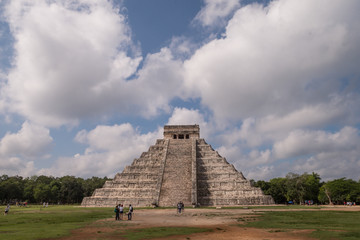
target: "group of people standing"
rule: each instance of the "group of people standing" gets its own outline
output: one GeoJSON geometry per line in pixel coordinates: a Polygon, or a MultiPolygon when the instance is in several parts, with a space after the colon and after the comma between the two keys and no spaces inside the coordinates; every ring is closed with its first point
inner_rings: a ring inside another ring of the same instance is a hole
{"type": "MultiPolygon", "coordinates": [[[[116,206],[115,207],[114,211],[116,215],[115,217],[115,220],[123,220],[124,209],[123,204],[119,204],[116,206]]],[[[131,204],[129,206],[129,211],[126,213],[128,217],[128,220],[131,220],[132,218],[133,210],[134,210],[131,204]]]]}

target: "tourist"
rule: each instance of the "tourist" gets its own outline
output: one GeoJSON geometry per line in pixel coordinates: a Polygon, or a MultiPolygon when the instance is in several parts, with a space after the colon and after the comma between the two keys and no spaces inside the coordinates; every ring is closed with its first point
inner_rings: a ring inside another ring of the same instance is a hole
{"type": "Polygon", "coordinates": [[[115,220],[119,220],[119,210],[118,206],[115,206],[114,213],[115,211],[116,215],[115,220]]]}
{"type": "Polygon", "coordinates": [[[123,220],[123,213],[124,209],[123,204],[120,204],[119,210],[120,212],[120,219],[123,220]]]}
{"type": "Polygon", "coordinates": [[[128,220],[132,220],[132,218],[133,208],[131,204],[129,206],[128,219],[128,220]]]}
{"type": "Polygon", "coordinates": [[[8,203],[5,209],[4,214],[5,215],[7,215],[8,214],[10,209],[10,205],[8,203]]]}
{"type": "Polygon", "coordinates": [[[177,207],[178,213],[181,214],[182,206],[181,202],[182,201],[178,202],[177,207]]]}

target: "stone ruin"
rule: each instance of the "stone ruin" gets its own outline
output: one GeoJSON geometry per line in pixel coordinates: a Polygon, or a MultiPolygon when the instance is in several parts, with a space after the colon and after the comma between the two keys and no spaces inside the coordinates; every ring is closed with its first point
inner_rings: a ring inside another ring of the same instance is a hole
{"type": "Polygon", "coordinates": [[[151,146],[147,152],[142,153],[140,157],[134,160],[130,166],[126,166],[122,173],[117,173],[113,180],[106,182],[102,188],[96,189],[91,197],[85,197],[82,202],[82,206],[89,207],[107,207],[119,204],[138,206],[175,206],[181,200],[185,206],[222,206],[274,204],[272,197],[264,194],[260,188],[253,187],[249,181],[220,155],[200,137],[199,125],[166,125],[164,129],[164,138],[157,140],[155,145],[151,146]]]}

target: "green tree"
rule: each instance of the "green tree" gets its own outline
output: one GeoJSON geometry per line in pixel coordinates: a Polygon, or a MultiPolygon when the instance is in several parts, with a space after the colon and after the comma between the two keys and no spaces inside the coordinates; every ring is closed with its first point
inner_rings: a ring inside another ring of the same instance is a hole
{"type": "Polygon", "coordinates": [[[8,177],[7,175],[3,175],[1,178],[0,183],[0,194],[1,198],[0,200],[3,202],[17,201],[22,199],[23,197],[24,183],[22,176],[18,176],[8,177]]]}
{"type": "Polygon", "coordinates": [[[269,190],[271,186],[270,183],[262,180],[260,180],[256,182],[253,182],[253,186],[256,187],[262,188],[261,189],[264,193],[264,194],[268,195],[269,193],[270,195],[269,190]]]}
{"type": "Polygon", "coordinates": [[[74,177],[75,176],[64,176],[59,179],[61,186],[59,193],[60,195],[60,201],[63,203],[80,203],[82,200],[84,196],[84,192],[82,187],[83,185],[83,179],[74,177]]]}
{"type": "Polygon", "coordinates": [[[287,199],[286,198],[286,179],[284,178],[274,178],[270,180],[269,183],[270,186],[266,192],[266,193],[271,195],[276,203],[281,204],[285,203],[287,199]]]}
{"type": "Polygon", "coordinates": [[[49,201],[53,203],[58,203],[60,200],[60,194],[61,184],[59,179],[57,178],[53,180],[52,180],[50,184],[49,183],[50,191],[50,199],[49,201]]]}
{"type": "Polygon", "coordinates": [[[301,185],[301,180],[299,175],[294,173],[288,173],[286,176],[285,186],[286,186],[285,196],[287,201],[289,201],[300,202],[299,197],[300,199],[300,195],[302,195],[304,190],[302,184],[301,185]]]}
{"type": "Polygon", "coordinates": [[[33,176],[25,179],[24,188],[24,200],[30,202],[36,202],[35,200],[34,193],[34,189],[36,186],[36,180],[37,176],[33,176]]]}
{"type": "Polygon", "coordinates": [[[319,199],[322,202],[326,202],[330,204],[341,204],[346,201],[356,201],[360,195],[360,190],[359,183],[353,180],[344,178],[339,178],[341,179],[337,179],[330,181],[327,182],[320,188],[319,199]]]}
{"type": "Polygon", "coordinates": [[[51,191],[49,185],[43,183],[38,183],[34,189],[34,197],[36,201],[36,202],[41,203],[45,201],[46,202],[48,202],[51,197],[51,191]]]}
{"type": "Polygon", "coordinates": [[[109,180],[107,177],[101,178],[93,176],[94,177],[86,179],[83,183],[84,195],[85,197],[90,196],[91,196],[95,189],[100,188],[104,185],[107,180],[109,180]]]}
{"type": "Polygon", "coordinates": [[[317,201],[321,185],[320,181],[321,179],[319,174],[312,172],[314,173],[310,174],[305,173],[302,175],[304,178],[304,185],[306,190],[304,196],[305,200],[310,200],[317,201]]]}

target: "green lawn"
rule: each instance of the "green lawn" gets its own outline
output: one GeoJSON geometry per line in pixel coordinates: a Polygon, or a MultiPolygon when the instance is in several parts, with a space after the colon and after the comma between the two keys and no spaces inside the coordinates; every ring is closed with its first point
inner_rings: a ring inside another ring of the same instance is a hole
{"type": "Polygon", "coordinates": [[[258,220],[254,220],[254,218],[239,218],[239,221],[245,221],[247,224],[239,226],[273,229],[271,231],[281,231],[293,229],[314,229],[310,236],[319,239],[338,239],[351,240],[360,239],[360,212],[330,211],[294,211],[292,212],[288,211],[282,212],[273,211],[271,212],[262,212],[260,217],[254,217],[258,220]]]}
{"type": "Polygon", "coordinates": [[[0,218],[0,239],[23,240],[28,240],[44,238],[53,238],[66,235],[70,233],[70,230],[81,227],[89,223],[100,219],[112,217],[112,208],[83,208],[75,206],[50,206],[47,208],[43,208],[39,206],[25,207],[18,207],[12,206],[10,212],[7,216],[1,215],[0,218]]]}
{"type": "MultiPolygon", "coordinates": [[[[98,226],[104,224],[108,227],[114,222],[99,222],[95,223],[96,220],[110,218],[114,217],[113,208],[82,208],[78,206],[51,206],[47,208],[43,208],[40,206],[33,206],[25,208],[12,206],[8,216],[0,215],[0,239],[5,240],[9,239],[14,240],[32,240],[44,238],[54,238],[68,235],[72,229],[79,228],[88,225],[98,226]]],[[[310,236],[320,239],[342,239],[347,240],[360,239],[360,212],[330,211],[307,211],[308,208],[304,207],[303,211],[277,211],[277,209],[286,209],[285,205],[278,208],[273,207],[275,211],[263,212],[257,212],[255,216],[247,215],[237,219],[246,223],[243,227],[267,228],[270,231],[291,231],[291,229],[314,229],[310,236]]],[[[99,232],[99,239],[106,239],[114,234],[130,240],[159,237],[164,237],[174,235],[187,235],[192,233],[208,231],[210,229],[181,227],[177,228],[171,227],[162,227],[138,229],[128,229],[126,224],[117,224],[113,226],[114,232],[103,233],[99,232]]],[[[5,206],[0,206],[3,210],[5,206]]],[[[294,207],[289,207],[290,210],[294,207]]]]}
{"type": "MultiPolygon", "coordinates": [[[[54,238],[69,235],[71,230],[82,227],[86,225],[101,226],[111,227],[115,231],[107,233],[98,233],[97,239],[107,239],[108,237],[121,236],[126,239],[131,240],[143,239],[145,238],[149,239],[157,237],[164,237],[174,235],[186,235],[188,234],[209,231],[209,229],[202,228],[182,227],[162,227],[138,229],[126,229],[126,224],[120,224],[113,225],[114,222],[107,223],[101,222],[95,223],[96,220],[114,217],[113,208],[82,208],[78,206],[51,206],[47,208],[42,208],[42,206],[20,207],[12,206],[8,216],[0,215],[0,240],[31,240],[49,238],[54,238]]],[[[0,206],[3,210],[6,206],[0,206]]]]}

